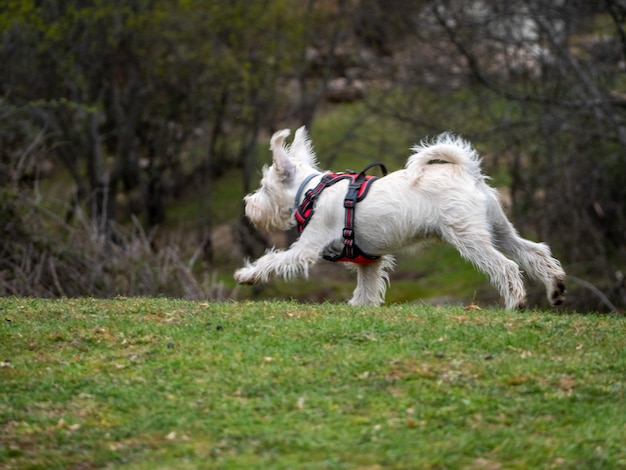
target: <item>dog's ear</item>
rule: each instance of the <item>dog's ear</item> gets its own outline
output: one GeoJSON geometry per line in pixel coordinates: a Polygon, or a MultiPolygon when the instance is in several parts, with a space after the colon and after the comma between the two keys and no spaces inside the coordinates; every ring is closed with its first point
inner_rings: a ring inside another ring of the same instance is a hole
{"type": "Polygon", "coordinates": [[[284,129],[277,132],[271,138],[270,146],[273,156],[273,164],[279,177],[281,182],[288,184],[292,181],[295,174],[295,167],[289,158],[284,142],[285,138],[290,134],[290,129],[284,129]]]}
{"type": "Polygon", "coordinates": [[[296,160],[301,161],[313,168],[317,169],[318,165],[310,138],[306,129],[307,128],[303,126],[296,130],[293,142],[290,148],[290,153],[296,160]]]}

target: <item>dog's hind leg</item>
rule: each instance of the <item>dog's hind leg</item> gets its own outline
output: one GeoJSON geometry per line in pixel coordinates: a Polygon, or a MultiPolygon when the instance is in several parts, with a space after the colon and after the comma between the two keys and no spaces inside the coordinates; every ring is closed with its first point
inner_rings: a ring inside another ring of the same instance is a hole
{"type": "Polygon", "coordinates": [[[489,207],[489,220],[491,224],[492,239],[495,246],[504,253],[517,261],[531,278],[544,284],[550,304],[554,306],[562,304],[565,298],[565,281],[566,275],[559,261],[552,256],[549,247],[542,243],[536,243],[520,237],[513,226],[506,217],[497,201],[489,207]]]}
{"type": "Polygon", "coordinates": [[[456,248],[464,258],[470,261],[479,269],[488,275],[492,284],[496,287],[503,298],[507,309],[523,309],[526,305],[526,294],[518,264],[507,258],[492,245],[489,230],[468,222],[463,224],[456,224],[445,229],[440,232],[441,237],[456,248]]]}
{"type": "Polygon", "coordinates": [[[386,290],[389,281],[388,276],[388,270],[392,269],[395,263],[392,255],[385,255],[375,262],[368,264],[354,264],[357,274],[357,286],[349,303],[351,306],[376,306],[383,303],[386,290]]]}

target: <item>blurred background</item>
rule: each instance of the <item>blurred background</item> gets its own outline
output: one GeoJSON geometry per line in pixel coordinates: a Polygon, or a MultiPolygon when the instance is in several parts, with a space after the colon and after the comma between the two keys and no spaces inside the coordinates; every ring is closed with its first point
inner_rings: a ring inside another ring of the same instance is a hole
{"type": "MultiPolygon", "coordinates": [[[[258,257],[269,245],[286,246],[296,235],[258,233],[243,219],[242,195],[258,187],[261,166],[270,161],[269,136],[277,129],[308,125],[322,168],[359,170],[371,161],[383,161],[391,171],[402,167],[414,143],[448,129],[471,140],[484,159],[484,167],[514,224],[525,237],[548,243],[569,274],[567,310],[622,311],[626,305],[626,0],[620,0],[191,0],[3,0],[0,6],[0,295],[55,297],[160,295],[204,300],[290,298],[306,301],[344,301],[355,285],[347,270],[321,263],[309,282],[277,282],[254,288],[236,286],[231,275],[245,257],[258,257]]],[[[485,278],[445,245],[434,244],[418,254],[400,258],[386,301],[483,304],[498,303],[497,294],[485,278]]],[[[547,305],[540,285],[529,290],[533,304],[547,305]]]]}

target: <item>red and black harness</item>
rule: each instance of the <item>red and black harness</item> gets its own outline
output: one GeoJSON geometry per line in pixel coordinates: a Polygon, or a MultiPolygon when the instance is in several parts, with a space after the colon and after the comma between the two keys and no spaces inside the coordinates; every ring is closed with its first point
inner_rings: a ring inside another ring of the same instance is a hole
{"type": "MultiPolygon", "coordinates": [[[[344,242],[343,251],[337,255],[323,255],[326,260],[338,262],[350,262],[362,264],[367,264],[375,261],[381,257],[364,253],[354,242],[354,225],[356,205],[366,196],[373,182],[380,178],[370,175],[366,175],[367,170],[376,166],[380,166],[384,177],[387,175],[387,168],[381,163],[376,162],[369,165],[359,173],[331,173],[323,175],[318,185],[307,191],[302,203],[298,205],[300,194],[300,189],[295,202],[295,215],[298,231],[302,232],[314,214],[315,202],[325,188],[345,179],[349,180],[348,190],[344,199],[345,217],[344,229],[342,234],[344,242]]],[[[309,180],[318,175],[311,175],[301,184],[302,189],[309,180]]]]}

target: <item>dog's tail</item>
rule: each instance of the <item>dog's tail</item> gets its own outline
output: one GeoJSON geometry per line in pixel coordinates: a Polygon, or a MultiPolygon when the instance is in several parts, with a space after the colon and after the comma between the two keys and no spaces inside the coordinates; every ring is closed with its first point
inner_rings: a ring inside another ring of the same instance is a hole
{"type": "Polygon", "coordinates": [[[407,161],[406,168],[412,174],[415,179],[418,179],[427,165],[440,163],[446,163],[460,166],[464,171],[478,179],[483,177],[481,172],[479,155],[469,142],[461,138],[450,133],[442,133],[433,142],[423,141],[411,149],[415,152],[407,161]]]}

